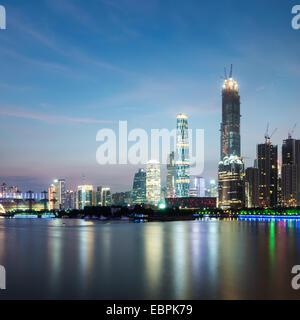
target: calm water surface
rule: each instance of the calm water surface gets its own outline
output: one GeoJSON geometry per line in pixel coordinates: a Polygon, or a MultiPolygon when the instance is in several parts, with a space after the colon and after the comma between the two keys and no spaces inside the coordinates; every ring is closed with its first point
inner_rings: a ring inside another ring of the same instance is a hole
{"type": "Polygon", "coordinates": [[[0,219],[0,264],[5,266],[7,273],[7,291],[0,290],[0,299],[14,298],[65,299],[265,299],[300,298],[300,291],[291,290],[292,266],[300,263],[300,220],[253,221],[207,220],[188,222],[146,223],[148,224],[88,222],[77,220],[58,220],[44,221],[40,219],[36,220],[0,219]]]}

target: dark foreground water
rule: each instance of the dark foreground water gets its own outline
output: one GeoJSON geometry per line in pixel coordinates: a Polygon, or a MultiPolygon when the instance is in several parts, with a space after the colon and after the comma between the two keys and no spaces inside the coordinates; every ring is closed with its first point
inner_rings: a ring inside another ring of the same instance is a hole
{"type": "Polygon", "coordinates": [[[89,222],[78,220],[14,220],[0,219],[0,264],[5,266],[7,274],[7,291],[0,290],[0,299],[6,298],[71,299],[263,299],[286,298],[300,299],[300,291],[296,291],[291,288],[292,266],[300,263],[300,220],[253,221],[207,220],[189,222],[150,223],[146,224],[89,222]]]}

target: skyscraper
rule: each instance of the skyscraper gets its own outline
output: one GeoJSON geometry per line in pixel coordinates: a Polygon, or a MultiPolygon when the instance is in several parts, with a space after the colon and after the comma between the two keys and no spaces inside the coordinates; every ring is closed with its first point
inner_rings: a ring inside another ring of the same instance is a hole
{"type": "Polygon", "coordinates": [[[49,210],[54,210],[55,208],[56,198],[55,191],[55,187],[52,183],[48,189],[48,196],[49,206],[49,210]]]}
{"type": "Polygon", "coordinates": [[[62,210],[65,208],[65,179],[57,179],[52,183],[54,184],[55,192],[55,200],[56,198],[55,205],[55,209],[62,210]]]}
{"type": "Polygon", "coordinates": [[[154,160],[150,160],[147,164],[146,171],[146,199],[147,203],[155,205],[158,205],[161,195],[161,185],[160,168],[160,164],[158,161],[154,160]]]}
{"type": "Polygon", "coordinates": [[[81,185],[83,186],[78,186],[77,196],[77,200],[78,206],[77,204],[78,209],[83,209],[87,206],[93,206],[93,186],[89,185],[81,185]]]}
{"type": "Polygon", "coordinates": [[[222,93],[222,112],[221,135],[221,145],[220,156],[221,160],[218,167],[219,175],[219,206],[224,209],[233,208],[237,209],[244,206],[244,183],[243,179],[244,169],[244,164],[241,157],[240,120],[240,99],[237,82],[232,77],[232,65],[229,77],[228,79],[225,71],[225,78],[222,93]]]}
{"type": "Polygon", "coordinates": [[[170,198],[174,198],[176,195],[176,168],[175,153],[173,150],[168,157],[167,168],[167,197],[170,198]]]}
{"type": "Polygon", "coordinates": [[[258,168],[249,167],[246,169],[245,176],[245,199],[246,207],[250,208],[254,208],[259,207],[259,172],[258,168]]]}
{"type": "Polygon", "coordinates": [[[146,202],[146,173],[144,169],[139,169],[137,173],[135,173],[133,184],[132,196],[133,200],[133,204],[142,204],[146,202]]]}
{"type": "Polygon", "coordinates": [[[259,144],[257,147],[258,169],[259,171],[259,205],[262,207],[277,207],[277,198],[278,176],[278,153],[277,146],[272,145],[269,139],[263,144],[259,144]]]}
{"type": "Polygon", "coordinates": [[[190,166],[189,161],[189,150],[188,127],[188,119],[187,115],[183,114],[178,114],[177,117],[176,145],[176,197],[180,198],[185,197],[189,197],[189,186],[190,182],[189,171],[190,166]]]}
{"type": "Polygon", "coordinates": [[[237,82],[232,78],[232,65],[229,77],[228,79],[225,71],[225,80],[223,85],[222,96],[222,112],[221,135],[221,161],[226,157],[234,156],[241,157],[240,126],[240,99],[237,82]]]}
{"type": "Polygon", "coordinates": [[[300,140],[292,139],[291,134],[287,139],[283,141],[282,150],[282,171],[281,178],[282,198],[282,202],[283,206],[300,206],[300,140]]]}

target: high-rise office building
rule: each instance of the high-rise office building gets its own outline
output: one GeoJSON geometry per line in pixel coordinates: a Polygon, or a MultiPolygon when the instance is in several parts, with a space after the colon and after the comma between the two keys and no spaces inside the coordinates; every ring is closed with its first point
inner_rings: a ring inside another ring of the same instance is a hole
{"type": "Polygon", "coordinates": [[[137,173],[135,173],[133,184],[133,188],[132,193],[133,204],[142,204],[146,202],[146,171],[143,169],[139,169],[137,173]]]}
{"type": "Polygon", "coordinates": [[[93,206],[93,186],[89,185],[81,185],[83,186],[78,186],[77,195],[77,208],[82,210],[83,209],[88,206],[93,206]]]}
{"type": "Polygon", "coordinates": [[[278,204],[277,199],[278,177],[278,151],[277,146],[272,145],[272,143],[268,140],[263,144],[259,144],[257,147],[257,153],[259,176],[259,203],[260,207],[276,207],[278,204]]]}
{"type": "Polygon", "coordinates": [[[189,194],[190,192],[190,197],[205,197],[206,190],[205,185],[205,180],[203,177],[199,176],[190,176],[190,189],[189,194]]]}
{"type": "Polygon", "coordinates": [[[189,190],[190,180],[189,171],[190,167],[189,156],[189,149],[188,126],[188,119],[187,115],[183,114],[178,114],[177,117],[176,143],[176,197],[179,198],[185,197],[189,197],[189,190]]]}
{"type": "Polygon", "coordinates": [[[176,169],[175,152],[171,152],[168,157],[167,168],[167,197],[170,198],[174,198],[176,195],[176,169]]]}
{"type": "Polygon", "coordinates": [[[287,139],[283,141],[282,150],[282,160],[281,183],[282,205],[287,207],[292,206],[300,206],[300,140],[292,139],[291,134],[287,139]]]}
{"type": "Polygon", "coordinates": [[[155,205],[158,205],[161,199],[161,183],[160,168],[160,164],[158,161],[154,160],[150,160],[147,164],[146,169],[146,199],[147,203],[155,205]]]}
{"type": "Polygon", "coordinates": [[[55,179],[53,183],[55,190],[55,200],[56,198],[55,205],[55,209],[59,210],[63,210],[65,207],[65,179],[55,179]]]}
{"type": "Polygon", "coordinates": [[[222,112],[221,135],[221,141],[220,160],[218,171],[219,189],[219,197],[218,202],[220,207],[225,209],[230,208],[238,209],[244,206],[244,183],[243,179],[244,169],[244,164],[241,158],[240,119],[240,97],[237,82],[232,77],[232,67],[228,78],[226,72],[222,93],[222,112]]]}
{"type": "Polygon", "coordinates": [[[258,168],[249,167],[246,169],[245,176],[245,203],[246,207],[250,208],[254,208],[259,207],[259,172],[258,168]]]}

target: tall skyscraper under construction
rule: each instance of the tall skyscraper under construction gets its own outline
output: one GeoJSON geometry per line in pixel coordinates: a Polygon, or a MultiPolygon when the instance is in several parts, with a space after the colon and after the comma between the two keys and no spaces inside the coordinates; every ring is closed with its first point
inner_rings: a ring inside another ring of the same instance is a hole
{"type": "Polygon", "coordinates": [[[189,197],[189,191],[190,181],[189,170],[190,166],[189,159],[189,149],[188,126],[188,119],[187,115],[183,114],[178,114],[177,117],[176,143],[176,197],[181,198],[185,197],[189,197]]]}
{"type": "Polygon", "coordinates": [[[225,70],[225,76],[222,93],[222,112],[221,135],[221,161],[226,157],[235,156],[240,157],[241,155],[240,122],[240,97],[238,89],[238,85],[236,81],[232,78],[232,67],[228,78],[225,70]]]}
{"type": "Polygon", "coordinates": [[[237,82],[232,77],[232,65],[229,76],[228,78],[225,69],[225,75],[222,93],[222,112],[221,135],[221,144],[219,170],[219,206],[224,209],[232,208],[237,209],[244,206],[244,180],[243,182],[244,166],[241,156],[240,122],[240,97],[237,82]]]}

